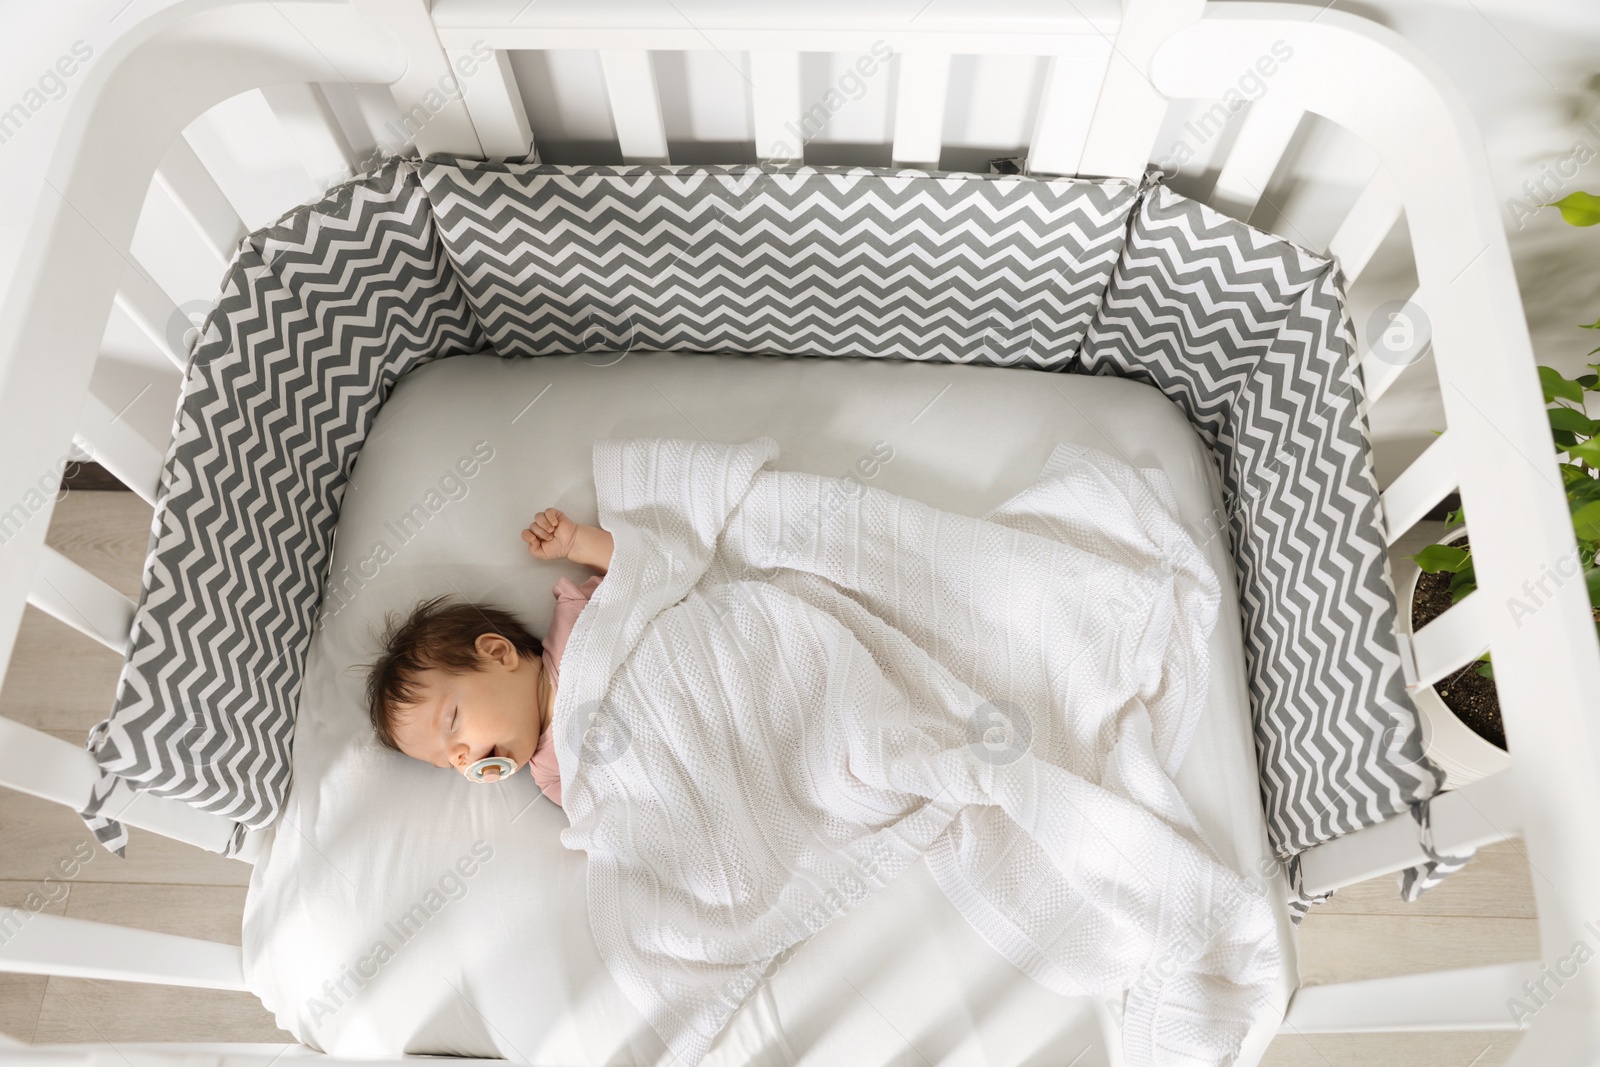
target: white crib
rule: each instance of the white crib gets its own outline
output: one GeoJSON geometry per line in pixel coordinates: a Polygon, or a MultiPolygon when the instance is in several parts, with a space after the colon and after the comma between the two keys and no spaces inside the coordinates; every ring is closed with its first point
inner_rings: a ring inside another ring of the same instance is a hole
{"type": "MultiPolygon", "coordinates": [[[[174,301],[131,266],[128,249],[151,180],[162,182],[205,242],[225,258],[245,228],[180,134],[193,119],[234,95],[260,87],[323,188],[361,169],[320,84],[387,85],[420,152],[524,158],[533,139],[509,54],[516,50],[597,49],[621,157],[630,162],[668,162],[668,140],[651,53],[714,50],[747,63],[752,138],[762,158],[801,158],[809,108],[801,89],[802,52],[865,53],[881,40],[898,54],[891,158],[899,165],[938,167],[953,56],[1048,57],[1027,163],[1031,173],[1137,176],[1162,153],[1156,138],[1172,101],[1225,100],[1278,42],[1292,47],[1293,61],[1273,64],[1270,87],[1234,116],[1210,203],[1248,221],[1308,113],[1339,126],[1369,146],[1381,162],[1327,247],[1353,282],[1404,214],[1419,287],[1387,295],[1425,308],[1448,428],[1382,492],[1386,534],[1393,543],[1454,489],[1469,510],[1480,591],[1403,643],[1410,684],[1425,686],[1491,649],[1513,758],[1510,769],[1440,797],[1433,805],[1434,844],[1443,853],[1520,835],[1534,868],[1542,961],[1306,988],[1293,998],[1285,1024],[1300,1033],[1515,1029],[1507,1001],[1569,954],[1600,914],[1600,851],[1591,846],[1600,816],[1600,660],[1582,582],[1548,582],[1575,549],[1509,255],[1478,134],[1457,93],[1413,46],[1374,23],[1316,6],[1152,0],[1057,5],[1036,1],[787,5],[569,4],[517,0],[200,0],[167,8],[129,29],[80,74],[53,159],[0,312],[0,501],[20,501],[76,442],[153,504],[165,449],[129,427],[88,388],[113,302],[182,367],[185,354],[173,339],[174,301]],[[480,58],[459,97],[437,92],[464,54],[480,58]],[[1532,615],[1502,609],[1527,586],[1549,592],[1532,615]]],[[[0,946],[0,971],[244,990],[239,948],[42,914],[0,946]]],[[[135,604],[43,543],[51,500],[28,522],[0,548],[0,656],[9,661],[24,605],[31,603],[122,652],[135,604]]],[[[81,809],[96,771],[84,749],[0,718],[0,785],[81,809]]],[[[1528,1025],[1516,1064],[1600,1063],[1600,971],[1579,967],[1528,1025]]],[[[1306,890],[1318,893],[1422,861],[1411,820],[1400,819],[1330,842],[1303,856],[1306,890]]],[[[171,800],[141,794],[118,819],[217,852],[233,824],[171,800]]],[[[192,1044],[145,1047],[152,1058],[203,1055],[241,1065],[314,1052],[301,1046],[192,1044]]],[[[110,1047],[30,1048],[0,1036],[3,1062],[83,1061],[110,1047]]],[[[1364,336],[1362,370],[1373,402],[1405,371],[1373,356],[1364,336]]],[[[177,377],[153,384],[175,405],[177,377]]],[[[676,143],[671,162],[704,162],[676,143]]],[[[257,833],[239,858],[250,862],[261,842],[257,833]]]]}

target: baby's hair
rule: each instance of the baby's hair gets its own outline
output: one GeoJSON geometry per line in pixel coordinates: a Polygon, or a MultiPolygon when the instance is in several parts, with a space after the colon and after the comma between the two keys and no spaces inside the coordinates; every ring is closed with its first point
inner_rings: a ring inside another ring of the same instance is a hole
{"type": "Polygon", "coordinates": [[[434,667],[455,675],[482,668],[475,644],[480,635],[494,633],[510,641],[520,656],[542,657],[542,642],[531,634],[512,614],[492,606],[470,603],[447,603],[447,595],[418,603],[406,617],[387,615],[380,643],[384,648],[379,658],[368,667],[367,698],[371,723],[380,742],[386,747],[401,752],[393,731],[399,720],[400,709],[419,702],[418,682],[422,672],[434,667]]]}

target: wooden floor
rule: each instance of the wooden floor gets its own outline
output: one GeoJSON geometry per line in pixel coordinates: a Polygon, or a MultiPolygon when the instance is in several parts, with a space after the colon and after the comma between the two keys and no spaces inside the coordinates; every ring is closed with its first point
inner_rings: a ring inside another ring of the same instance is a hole
{"type": "MultiPolygon", "coordinates": [[[[250,867],[134,828],[125,861],[99,847],[68,885],[43,880],[81,842],[94,842],[74,812],[0,788],[0,906],[21,906],[31,891],[54,897],[48,912],[238,944],[250,867]]],[[[1515,840],[1482,851],[1470,866],[1412,906],[1401,903],[1392,877],[1348,888],[1306,920],[1301,930],[1301,982],[1311,984],[1536,958],[1538,950],[1529,871],[1515,840]]],[[[250,994],[98,981],[0,974],[0,1031],[30,1043],[186,1041],[295,1041],[250,994]]],[[[29,607],[0,697],[0,713],[80,745],[109,709],[120,664],[118,656],[29,607]]],[[[1395,1067],[1487,1067],[1504,1062],[1518,1037],[1514,1034],[1420,1034],[1337,1037],[1281,1035],[1264,1061],[1274,1067],[1395,1067]]],[[[58,503],[48,538],[53,546],[130,595],[137,595],[140,565],[149,540],[150,508],[131,493],[75,491],[58,503]]]]}

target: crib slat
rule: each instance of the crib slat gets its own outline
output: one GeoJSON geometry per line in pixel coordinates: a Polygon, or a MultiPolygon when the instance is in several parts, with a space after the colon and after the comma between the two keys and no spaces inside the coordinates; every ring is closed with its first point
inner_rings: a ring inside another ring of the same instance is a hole
{"type": "MultiPolygon", "coordinates": [[[[84,747],[0,716],[0,785],[79,811],[87,804],[99,772],[93,757],[84,747]]],[[[132,790],[120,784],[107,799],[103,811],[115,820],[214,852],[222,852],[236,826],[231,819],[205,812],[180,801],[132,790]]],[[[234,858],[253,863],[258,858],[266,831],[249,831],[239,854],[234,858]]]]}
{"type": "Polygon", "coordinates": [[[1078,167],[1081,175],[1138,178],[1144,173],[1168,107],[1169,99],[1154,88],[1145,72],[1154,51],[1174,33],[1199,19],[1205,8],[1205,0],[1123,0],[1123,13],[1078,167]]]}
{"type": "Polygon", "coordinates": [[[321,192],[346,180],[356,173],[357,158],[320,88],[311,83],[287,83],[264,87],[260,90],[274,114],[283,125],[307,172],[321,192]]]}
{"type": "Polygon", "coordinates": [[[132,600],[49,546],[42,546],[33,586],[28,597],[28,602],[122,655],[126,655],[130,642],[131,627],[136,605],[132,600]]]}
{"type": "Polygon", "coordinates": [[[1212,207],[1238,220],[1248,222],[1303,117],[1303,112],[1271,102],[1269,97],[1250,104],[1238,136],[1219,175],[1209,202],[1212,207]]]}
{"type": "Polygon", "coordinates": [[[446,58],[461,80],[464,100],[486,157],[525,160],[533,146],[532,132],[524,103],[507,50],[495,50],[489,60],[480,60],[480,54],[467,50],[446,49],[446,58]]]}
{"type": "Polygon", "coordinates": [[[1451,432],[1447,429],[1403,472],[1380,494],[1387,543],[1391,545],[1458,485],[1451,432]]]}
{"type": "Polygon", "coordinates": [[[895,166],[937,169],[940,157],[951,57],[947,54],[902,52],[898,57],[899,66],[892,160],[895,166]]]}
{"type": "Polygon", "coordinates": [[[670,162],[658,91],[649,53],[645,51],[601,50],[599,54],[621,152],[626,163],[663,164],[670,162]]]}
{"type": "Polygon", "coordinates": [[[1415,688],[1432,684],[1481,656],[1489,648],[1489,602],[1486,596],[1473,593],[1457,603],[1413,634],[1413,648],[1417,681],[1415,688]]]}
{"type": "Polygon", "coordinates": [[[131,264],[124,273],[123,280],[115,295],[115,303],[181,372],[187,369],[187,353],[181,348],[181,337],[188,323],[171,299],[161,288],[131,264]]]}
{"type": "MultiPolygon", "coordinates": [[[[157,1043],[119,1044],[45,1046],[17,1043],[27,1054],[5,1057],[8,1067],[275,1067],[282,1059],[314,1060],[318,1067],[414,1067],[415,1055],[404,1058],[343,1058],[318,1052],[308,1046],[295,1043],[245,1042],[161,1042],[157,1043]]],[[[504,1067],[506,1059],[481,1059],[451,1056],[452,1067],[504,1067]]],[[[4,1035],[0,1035],[0,1049],[5,1047],[4,1035]]]]}
{"type": "Polygon", "coordinates": [[[1506,1009],[1507,1002],[1525,995],[1521,983],[1541,977],[1537,960],[1299,988],[1294,994],[1282,1024],[1282,1032],[1301,1034],[1518,1030],[1514,1015],[1506,1009]]]}
{"type": "Polygon", "coordinates": [[[164,462],[163,453],[155,448],[123,418],[90,393],[86,396],[75,440],[103,466],[147,502],[154,505],[164,462]]]}
{"type": "MultiPolygon", "coordinates": [[[[117,1067],[271,1067],[281,1055],[280,1049],[307,1046],[238,1043],[237,1050],[229,1050],[221,1043],[164,1042],[134,1052],[125,1045],[117,1067]]],[[[21,1045],[16,1051],[26,1051],[26,1056],[8,1055],[3,1058],[8,1067],[111,1067],[102,1058],[115,1052],[95,1051],[96,1046],[80,1046],[48,1047],[21,1045]]],[[[319,1067],[336,1067],[331,1057],[319,1057],[319,1067]]],[[[0,1032],[0,1049],[9,1052],[7,1036],[0,1032]]],[[[361,1067],[381,1067],[375,1059],[361,1067]]],[[[297,1055],[313,1055],[309,1050],[297,1055]]]]}
{"type": "MultiPolygon", "coordinates": [[[[1313,896],[1412,867],[1428,859],[1419,843],[1417,822],[1406,813],[1313,847],[1300,854],[1303,889],[1313,896]]],[[[1429,804],[1434,846],[1445,855],[1459,855],[1478,847],[1521,834],[1522,820],[1510,771],[1502,771],[1434,797],[1429,804]]]]}
{"type": "Polygon", "coordinates": [[[803,159],[804,141],[801,114],[801,87],[800,56],[798,52],[751,51],[749,55],[752,79],[752,112],[756,152],[759,159],[776,163],[798,162],[803,159]]]}
{"type": "MultiPolygon", "coordinates": [[[[405,72],[388,87],[401,116],[396,131],[402,141],[410,137],[421,156],[443,154],[482,158],[483,150],[467,108],[459,93],[446,93],[456,73],[446,59],[430,9],[429,0],[350,0],[351,6],[366,18],[387,28],[405,54],[405,72]]],[[[474,41],[469,39],[463,47],[470,47],[474,41]]],[[[401,144],[393,144],[393,149],[398,152],[401,144]]]]}
{"type": "Polygon", "coordinates": [[[1366,405],[1370,409],[1398,378],[1405,368],[1421,358],[1431,343],[1431,320],[1427,316],[1420,287],[1409,299],[1399,313],[1407,316],[1414,356],[1409,362],[1400,362],[1386,351],[1387,359],[1379,355],[1378,337],[1366,337],[1359,365],[1363,378],[1366,405]]]}
{"type": "Polygon", "coordinates": [[[1374,357],[1370,348],[1362,356],[1360,366],[1364,381],[1365,399],[1366,408],[1370,411],[1371,406],[1384,394],[1405,369],[1404,365],[1385,361],[1374,357]]]}
{"type": "Polygon", "coordinates": [[[1093,103],[1106,71],[1105,61],[1087,57],[1058,55],[1050,59],[1045,86],[1040,98],[1036,122],[1028,154],[1028,170],[1029,174],[1076,175],[1094,111],[1093,103]]]}
{"type": "Polygon", "coordinates": [[[96,772],[94,759],[85,748],[0,716],[0,785],[78,810],[88,801],[96,772]]]}
{"type": "Polygon", "coordinates": [[[214,179],[181,134],[170,145],[155,172],[155,180],[173,200],[183,215],[191,222],[206,248],[225,266],[247,231],[243,222],[214,179]]]}
{"type": "Polygon", "coordinates": [[[128,981],[211,989],[246,991],[240,947],[198,939],[30,911],[23,908],[0,909],[0,931],[12,931],[9,937],[0,939],[0,972],[128,981]]]}
{"type": "Polygon", "coordinates": [[[1400,217],[1403,205],[1398,187],[1390,176],[1380,167],[1364,188],[1330,242],[1328,252],[1336,258],[1347,282],[1353,282],[1361,273],[1400,217]]]}

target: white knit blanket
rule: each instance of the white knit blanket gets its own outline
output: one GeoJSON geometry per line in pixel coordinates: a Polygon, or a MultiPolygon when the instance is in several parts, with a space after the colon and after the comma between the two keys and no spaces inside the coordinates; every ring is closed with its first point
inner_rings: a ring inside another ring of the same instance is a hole
{"type": "Polygon", "coordinates": [[[779,452],[770,437],[735,446],[670,439],[599,441],[593,453],[601,523],[616,539],[611,569],[569,637],[553,719],[570,847],[587,851],[589,911],[597,946],[614,978],[684,1064],[694,1065],[773,960],[925,856],[938,885],[978,932],[1026,974],[1063,995],[1128,993],[1121,1008],[1122,1045],[1129,1064],[1230,1064],[1252,1022],[1269,1009],[1280,960],[1267,901],[1215,858],[1171,782],[1208,692],[1207,639],[1218,611],[1218,581],[1183,528],[1166,478],[1081,446],[1059,445],[1036,483],[982,519],[960,516],[846,480],[765,469],[779,452]]]}

